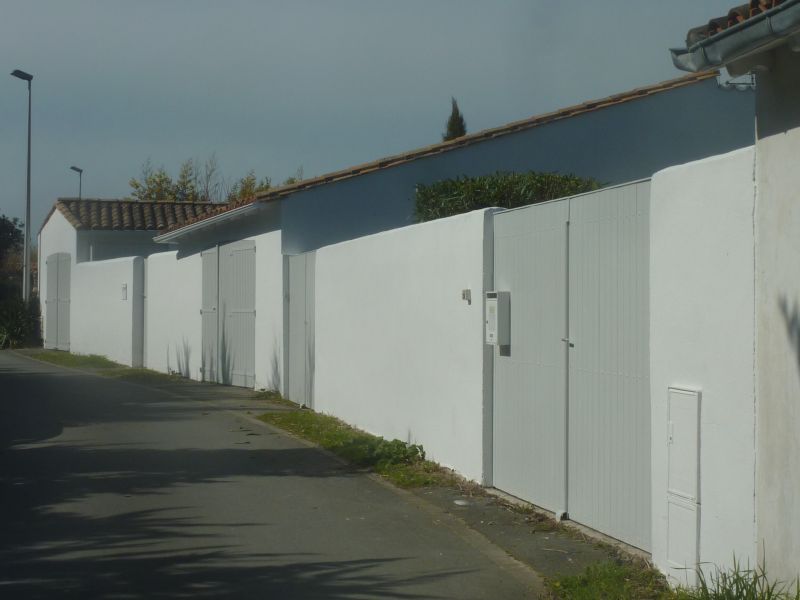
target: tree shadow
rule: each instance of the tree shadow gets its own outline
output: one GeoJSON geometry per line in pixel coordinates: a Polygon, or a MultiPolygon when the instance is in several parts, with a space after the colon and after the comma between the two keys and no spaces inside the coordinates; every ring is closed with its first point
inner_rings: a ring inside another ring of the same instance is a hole
{"type": "Polygon", "coordinates": [[[268,383],[267,381],[268,390],[272,391],[281,392],[282,384],[282,364],[279,341],[279,340],[276,334],[273,338],[272,355],[270,361],[270,375],[268,383]]]}
{"type": "Polygon", "coordinates": [[[315,339],[313,336],[307,344],[307,395],[309,407],[314,408],[315,368],[315,339]]]}
{"type": "MultiPolygon", "coordinates": [[[[52,514],[41,517],[33,528],[6,532],[0,546],[0,576],[4,597],[11,598],[274,598],[317,598],[344,599],[389,597],[412,598],[423,597],[407,589],[428,580],[458,576],[457,572],[407,577],[386,575],[386,569],[403,562],[404,558],[332,560],[315,559],[314,555],[301,553],[241,552],[225,540],[232,525],[203,523],[177,518],[166,511],[148,510],[95,518],[69,514],[52,514]],[[202,525],[202,536],[192,532],[202,525]]],[[[248,528],[252,524],[242,523],[235,527],[248,528]]]]}
{"type": "Polygon", "coordinates": [[[778,302],[781,313],[783,317],[790,343],[795,353],[798,370],[800,373],[800,306],[797,301],[790,305],[790,302],[786,295],[781,295],[778,302]]]}
{"type": "Polygon", "coordinates": [[[224,385],[233,385],[233,357],[226,332],[226,318],[225,307],[223,304],[223,309],[221,321],[220,332],[219,360],[220,366],[220,382],[224,385]]]}
{"type": "Polygon", "coordinates": [[[186,378],[190,378],[191,374],[190,368],[191,348],[186,338],[183,337],[180,349],[176,345],[175,352],[178,374],[186,378]]]}
{"type": "MultiPolygon", "coordinates": [[[[173,432],[172,421],[187,421],[189,432],[208,415],[195,404],[117,382],[70,372],[19,372],[0,368],[0,387],[4,392],[0,408],[0,591],[6,598],[328,598],[332,599],[433,597],[419,592],[428,582],[457,577],[466,571],[450,569],[432,572],[405,556],[358,555],[357,549],[341,560],[307,552],[273,550],[284,545],[274,532],[288,527],[268,510],[242,510],[242,497],[255,492],[240,482],[261,482],[257,494],[287,494],[289,481],[351,478],[354,472],[328,456],[280,437],[266,449],[247,445],[256,433],[245,428],[219,432],[220,437],[201,447],[160,447],[141,441],[156,426],[173,432]],[[91,432],[114,426],[115,438],[102,444],[91,432]],[[206,496],[216,497],[218,503],[204,504],[206,496]]],[[[295,536],[308,525],[297,522],[295,536]]],[[[325,498],[319,498],[320,510],[325,508],[325,498]]]]}

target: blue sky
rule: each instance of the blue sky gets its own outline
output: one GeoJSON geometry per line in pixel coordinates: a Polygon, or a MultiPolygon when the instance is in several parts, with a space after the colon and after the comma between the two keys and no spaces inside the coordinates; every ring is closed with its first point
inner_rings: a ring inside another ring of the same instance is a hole
{"type": "MultiPolygon", "coordinates": [[[[450,107],[450,96],[456,97],[472,132],[572,104],[683,75],[672,66],[667,48],[682,45],[687,29],[727,12],[730,0],[615,0],[591,1],[493,0],[229,0],[222,2],[203,0],[3,0],[0,24],[0,61],[7,74],[18,68],[33,74],[32,224],[35,233],[56,197],[77,195],[77,176],[68,166],[84,168],[83,197],[122,197],[129,193],[128,181],[147,159],[175,174],[181,162],[191,157],[203,160],[214,154],[225,177],[233,180],[250,170],[279,182],[301,167],[308,177],[439,141],[450,107]]],[[[27,95],[23,81],[0,75],[0,214],[20,217],[24,214],[27,95]]]]}

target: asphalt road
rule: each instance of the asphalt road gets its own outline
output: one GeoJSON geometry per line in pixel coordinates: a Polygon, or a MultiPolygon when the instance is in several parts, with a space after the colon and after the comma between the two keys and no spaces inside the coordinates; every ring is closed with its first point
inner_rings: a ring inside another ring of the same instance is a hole
{"type": "Polygon", "coordinates": [[[51,366],[5,351],[0,353],[0,598],[251,598],[302,599],[399,598],[508,599],[537,597],[541,585],[535,575],[453,517],[413,496],[354,472],[326,454],[258,422],[251,417],[262,409],[239,390],[207,385],[206,400],[196,400],[180,388],[160,390],[51,366]]]}

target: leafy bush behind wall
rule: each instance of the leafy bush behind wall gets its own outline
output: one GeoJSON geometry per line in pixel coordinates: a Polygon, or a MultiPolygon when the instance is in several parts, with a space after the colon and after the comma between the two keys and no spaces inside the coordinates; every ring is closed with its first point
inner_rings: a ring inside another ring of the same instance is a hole
{"type": "Polygon", "coordinates": [[[415,203],[415,216],[418,223],[490,207],[513,208],[573,195],[599,189],[601,185],[594,180],[569,174],[531,172],[521,173],[498,172],[491,175],[448,179],[426,185],[417,185],[415,203]]]}

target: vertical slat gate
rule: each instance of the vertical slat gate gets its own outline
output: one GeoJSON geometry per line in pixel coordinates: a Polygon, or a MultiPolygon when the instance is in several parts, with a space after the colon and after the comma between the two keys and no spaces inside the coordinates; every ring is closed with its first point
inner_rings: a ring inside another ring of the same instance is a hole
{"type": "Polygon", "coordinates": [[[46,274],[46,291],[45,304],[46,308],[45,323],[45,333],[44,348],[55,349],[67,351],[70,349],[70,283],[71,255],[67,253],[54,253],[47,257],[45,262],[46,274]]]}
{"type": "Polygon", "coordinates": [[[570,200],[570,289],[569,308],[571,349],[569,363],[569,518],[643,549],[650,549],[650,438],[648,277],[649,263],[649,181],[581,196],[570,200]]]}
{"type": "Polygon", "coordinates": [[[46,293],[45,304],[46,310],[44,347],[50,349],[57,349],[58,338],[58,254],[52,254],[46,258],[46,293]]]}
{"type": "Polygon", "coordinates": [[[288,323],[288,336],[289,344],[288,353],[288,398],[294,402],[308,406],[313,406],[314,363],[314,290],[315,253],[308,253],[288,257],[289,314],[288,323]]]}
{"type": "Polygon", "coordinates": [[[65,253],[58,253],[58,269],[57,286],[58,290],[57,309],[58,316],[57,321],[58,338],[56,347],[60,350],[69,351],[70,347],[70,301],[71,269],[71,258],[69,254],[65,253]]]}
{"type": "Polygon", "coordinates": [[[251,240],[244,240],[220,246],[220,319],[219,360],[221,383],[244,387],[254,387],[255,347],[255,242],[251,240]]]}
{"type": "Polygon", "coordinates": [[[495,290],[510,292],[511,347],[494,349],[494,486],[547,509],[568,514],[569,518],[643,549],[649,550],[651,525],[650,502],[649,295],[649,182],[638,182],[589,194],[497,214],[494,221],[495,290]]]}
{"type": "Polygon", "coordinates": [[[498,350],[495,357],[493,436],[494,440],[493,474],[494,486],[553,511],[565,509],[565,480],[564,463],[566,459],[565,413],[566,405],[566,353],[562,339],[566,334],[566,266],[568,203],[558,202],[496,215],[494,237],[495,289],[511,293],[510,305],[512,326],[510,347],[498,350]]]}
{"type": "Polygon", "coordinates": [[[202,304],[201,309],[202,345],[201,368],[204,381],[218,382],[219,333],[218,328],[219,270],[218,249],[215,247],[201,252],[202,272],[202,304]]]}

